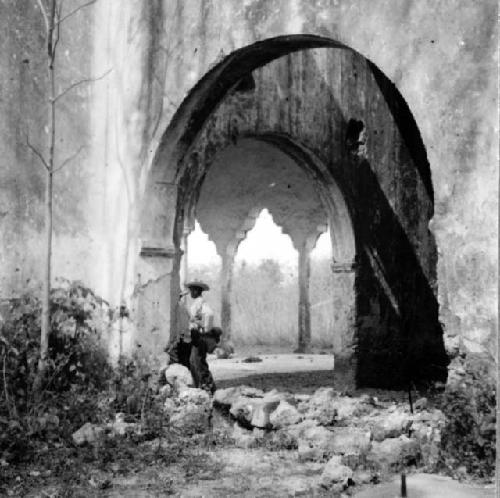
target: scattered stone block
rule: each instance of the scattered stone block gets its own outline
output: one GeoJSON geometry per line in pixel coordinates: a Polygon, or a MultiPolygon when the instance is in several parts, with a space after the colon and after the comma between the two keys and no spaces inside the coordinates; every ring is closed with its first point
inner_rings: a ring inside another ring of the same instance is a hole
{"type": "Polygon", "coordinates": [[[189,369],[182,365],[177,363],[168,366],[164,373],[166,381],[169,385],[177,389],[183,386],[193,386],[194,384],[191,373],[190,373],[189,369]]]}
{"type": "Polygon", "coordinates": [[[173,401],[175,406],[172,410],[172,404],[168,403],[168,410],[170,410],[170,425],[175,428],[182,430],[187,434],[192,434],[205,432],[209,428],[212,415],[212,401],[210,395],[202,389],[185,387],[173,401]]]}
{"type": "Polygon", "coordinates": [[[254,406],[251,419],[251,425],[258,428],[267,429],[271,427],[270,417],[272,412],[276,410],[276,409],[280,403],[279,401],[265,401],[262,399],[255,403],[254,406]]]}
{"type": "Polygon", "coordinates": [[[252,431],[242,428],[238,423],[234,423],[232,437],[234,441],[236,446],[242,448],[247,449],[255,446],[257,441],[258,437],[252,433],[252,431]]]}
{"type": "Polygon", "coordinates": [[[388,438],[381,442],[373,442],[371,449],[366,458],[367,463],[372,467],[379,470],[384,471],[396,470],[416,460],[419,456],[419,449],[417,441],[406,436],[401,436],[398,438],[388,438]]]}
{"type": "Polygon", "coordinates": [[[244,396],[239,396],[237,400],[232,404],[229,411],[232,416],[238,421],[245,425],[250,425],[252,420],[253,413],[256,401],[252,398],[244,396]]]}
{"type": "Polygon", "coordinates": [[[371,427],[374,440],[379,442],[387,438],[396,438],[403,434],[407,433],[412,424],[412,420],[411,415],[401,411],[392,411],[391,413],[383,414],[375,420],[371,427]]]}
{"type": "Polygon", "coordinates": [[[72,438],[76,445],[82,445],[86,443],[93,443],[103,436],[104,432],[103,428],[94,424],[87,422],[81,427],[73,433],[72,438]]]}
{"type": "Polygon", "coordinates": [[[296,424],[300,422],[302,418],[302,416],[295,407],[286,401],[281,400],[279,404],[275,410],[271,413],[270,418],[270,422],[274,428],[278,428],[277,429],[296,424]]]}
{"type": "Polygon", "coordinates": [[[224,389],[217,389],[214,395],[214,404],[215,404],[224,408],[229,409],[234,402],[241,396],[241,387],[232,387],[224,389]]]}
{"type": "Polygon", "coordinates": [[[339,456],[334,456],[326,464],[320,479],[321,486],[330,490],[335,493],[339,493],[346,489],[352,483],[353,472],[350,468],[342,464],[339,456]]]}
{"type": "Polygon", "coordinates": [[[370,450],[371,444],[371,431],[362,428],[348,427],[338,427],[333,430],[332,450],[337,454],[366,454],[370,450]]]}

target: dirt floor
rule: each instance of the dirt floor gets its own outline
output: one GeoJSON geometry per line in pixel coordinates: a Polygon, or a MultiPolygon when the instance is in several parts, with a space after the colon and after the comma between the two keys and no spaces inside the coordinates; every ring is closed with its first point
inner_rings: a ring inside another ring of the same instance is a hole
{"type": "MultiPolygon", "coordinates": [[[[172,459],[170,464],[152,461],[150,465],[140,470],[129,469],[95,470],[90,480],[80,483],[66,483],[67,494],[61,487],[61,483],[48,483],[23,496],[57,497],[68,496],[94,496],[142,498],[165,496],[190,497],[274,497],[305,496],[320,497],[333,495],[316,487],[325,464],[314,462],[300,462],[296,451],[262,447],[247,449],[237,448],[230,437],[234,423],[225,415],[215,412],[212,434],[193,437],[190,455],[172,459]]],[[[352,380],[348,372],[337,365],[335,369],[333,356],[329,354],[303,355],[289,353],[285,355],[258,348],[241,352],[234,359],[222,360],[212,357],[209,362],[219,389],[243,384],[269,391],[274,388],[283,391],[308,394],[321,387],[332,386],[341,391],[352,391],[352,380]]],[[[482,498],[495,496],[493,486],[463,484],[439,476],[416,474],[408,476],[408,497],[482,498]]],[[[389,498],[400,496],[400,483],[396,475],[394,481],[378,485],[355,486],[348,496],[389,498]]],[[[377,395],[380,400],[394,400],[405,404],[408,400],[407,393],[394,391],[364,390],[351,393],[355,395],[366,393],[377,395]]],[[[158,441],[152,441],[137,448],[137,458],[141,458],[145,445],[157,445],[158,441]]]]}

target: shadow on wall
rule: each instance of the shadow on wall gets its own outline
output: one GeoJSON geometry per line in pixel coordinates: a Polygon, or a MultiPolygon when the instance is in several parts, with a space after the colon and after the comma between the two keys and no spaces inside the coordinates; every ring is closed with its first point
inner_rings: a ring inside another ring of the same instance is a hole
{"type": "MultiPolygon", "coordinates": [[[[290,64],[289,70],[274,76],[287,78],[286,92],[276,93],[276,82],[267,83],[257,77],[255,91],[228,95],[217,110],[213,111],[213,95],[201,94],[197,112],[188,115],[182,137],[194,137],[205,123],[209,132],[204,135],[205,142],[196,144],[199,153],[196,158],[198,170],[187,168],[188,174],[181,180],[183,193],[193,188],[194,179],[203,177],[215,151],[249,133],[254,135],[276,133],[283,135],[313,151],[331,170],[342,189],[351,212],[356,237],[357,265],[355,284],[356,294],[356,352],[358,385],[395,388],[407,386],[409,382],[446,379],[448,362],[444,347],[435,291],[436,246],[427,226],[433,211],[433,198],[429,164],[416,124],[408,107],[395,87],[383,74],[358,55],[342,68],[340,87],[333,92],[334,81],[326,81],[328,71],[320,71],[314,58],[301,51],[298,71],[291,65],[296,58],[288,56],[283,64],[290,64]],[[385,121],[392,138],[388,144],[370,130],[378,125],[378,120],[385,121]],[[307,91],[293,88],[295,80],[302,77],[308,80],[300,82],[307,91]],[[359,85],[365,85],[362,89],[365,105],[357,92],[359,85]],[[392,205],[386,194],[391,191],[392,205]],[[201,112],[210,109],[212,116],[201,112]]],[[[233,68],[228,64],[212,84],[220,88],[228,88],[235,71],[241,71],[245,59],[239,59],[233,68]]],[[[327,180],[318,175],[317,181],[324,184],[327,180]]],[[[274,58],[266,55],[264,63],[274,58]]]]}
{"type": "MultiPolygon", "coordinates": [[[[448,360],[444,348],[442,327],[438,319],[438,304],[430,284],[421,267],[413,247],[381,188],[378,180],[367,161],[363,160],[357,165],[358,209],[356,221],[356,233],[359,247],[358,258],[359,269],[356,280],[357,312],[357,383],[364,386],[393,387],[406,387],[409,383],[430,380],[446,381],[448,360]]],[[[419,209],[418,203],[413,209],[419,209]]]]}

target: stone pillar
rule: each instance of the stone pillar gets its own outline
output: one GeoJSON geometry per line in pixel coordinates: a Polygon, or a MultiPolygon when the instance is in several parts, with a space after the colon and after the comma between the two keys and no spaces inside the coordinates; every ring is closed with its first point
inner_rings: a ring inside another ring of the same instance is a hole
{"type": "Polygon", "coordinates": [[[237,247],[239,243],[239,239],[236,243],[229,244],[222,253],[221,285],[221,325],[224,335],[224,341],[230,340],[231,336],[231,294],[233,274],[234,263],[237,247]]]}
{"type": "Polygon", "coordinates": [[[304,353],[310,350],[311,334],[311,326],[310,303],[309,291],[310,275],[310,250],[307,244],[305,243],[299,247],[298,254],[298,274],[299,292],[298,315],[298,347],[296,352],[304,353]]]}
{"type": "Polygon", "coordinates": [[[178,300],[180,287],[179,279],[181,260],[181,253],[180,242],[174,236],[176,228],[176,214],[178,194],[177,185],[173,183],[163,182],[155,182],[150,187],[144,200],[141,218],[141,239],[140,254],[137,264],[137,277],[134,295],[135,321],[137,328],[135,343],[141,345],[141,351],[158,355],[168,343],[171,331],[175,332],[176,304],[178,300]]]}
{"type": "Polygon", "coordinates": [[[355,299],[354,285],[355,281],[355,265],[353,261],[338,262],[334,260],[331,264],[331,268],[333,275],[333,286],[332,295],[334,310],[334,325],[333,350],[336,358],[349,358],[353,355],[355,347],[355,308],[356,304],[355,299]]]}

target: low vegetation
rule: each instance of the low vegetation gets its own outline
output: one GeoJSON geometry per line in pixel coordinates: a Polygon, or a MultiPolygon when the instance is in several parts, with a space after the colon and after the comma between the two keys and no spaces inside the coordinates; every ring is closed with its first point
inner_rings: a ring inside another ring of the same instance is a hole
{"type": "MultiPolygon", "coordinates": [[[[1,383],[0,404],[0,496],[23,496],[31,489],[52,481],[58,490],[53,496],[79,496],[82,490],[91,490],[85,496],[95,496],[95,489],[103,489],[109,485],[102,472],[117,475],[140,471],[156,464],[169,465],[176,462],[187,479],[195,468],[211,466],[200,446],[199,436],[189,438],[169,428],[163,412],[164,399],[159,392],[158,374],[147,359],[139,356],[121,361],[115,369],[109,365],[102,339],[110,323],[116,318],[114,312],[90,290],[80,284],[62,281],[51,293],[52,317],[48,366],[41,382],[36,376],[40,350],[40,300],[31,292],[11,301],[3,320],[0,336],[1,383]],[[119,438],[109,434],[93,443],[77,447],[71,435],[87,422],[105,426],[117,419],[117,414],[128,423],[137,423],[139,430],[119,438]]],[[[172,485],[171,481],[159,483],[159,492],[168,494],[172,485]]]]}

